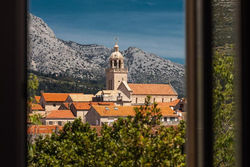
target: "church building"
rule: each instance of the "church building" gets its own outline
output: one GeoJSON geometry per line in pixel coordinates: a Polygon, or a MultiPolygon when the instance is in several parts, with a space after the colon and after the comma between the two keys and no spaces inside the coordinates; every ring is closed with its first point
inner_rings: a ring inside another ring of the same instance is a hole
{"type": "Polygon", "coordinates": [[[106,90],[99,91],[96,95],[96,101],[108,101],[113,102],[117,105],[125,106],[134,105],[140,105],[144,104],[145,100],[146,100],[147,96],[151,96],[151,102],[170,102],[178,98],[178,94],[170,84],[144,84],[132,83],[128,83],[128,69],[124,65],[124,59],[123,55],[119,51],[119,47],[117,42],[114,47],[114,52],[110,55],[109,60],[109,68],[106,69],[106,90]]]}

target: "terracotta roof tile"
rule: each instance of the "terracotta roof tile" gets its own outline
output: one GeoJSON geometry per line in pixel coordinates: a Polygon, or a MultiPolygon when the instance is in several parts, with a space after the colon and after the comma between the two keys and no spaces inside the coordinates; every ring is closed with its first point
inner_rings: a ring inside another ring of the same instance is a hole
{"type": "Polygon", "coordinates": [[[157,103],[159,107],[162,106],[171,106],[175,107],[180,101],[180,99],[175,99],[177,100],[173,100],[172,102],[161,102],[157,103]]]}
{"type": "Polygon", "coordinates": [[[73,102],[72,104],[76,109],[77,110],[89,110],[90,108],[91,107],[89,102],[73,102]]]}
{"type": "Polygon", "coordinates": [[[100,116],[123,116],[125,117],[131,115],[129,116],[133,116],[135,115],[134,106],[104,106],[96,105],[92,105],[94,109],[95,109],[97,113],[98,112],[100,116]]]}
{"type": "MultiPolygon", "coordinates": [[[[93,108],[97,111],[100,116],[118,116],[122,117],[131,116],[135,116],[135,112],[134,110],[135,106],[103,106],[93,105],[93,108]]],[[[166,106],[162,107],[157,107],[160,108],[160,111],[163,116],[178,117],[178,115],[174,113],[174,112],[170,107],[166,106]]]]}
{"type": "Polygon", "coordinates": [[[161,111],[162,116],[174,117],[178,117],[178,115],[174,112],[176,111],[172,110],[169,106],[163,106],[165,107],[161,106],[163,107],[158,107],[156,108],[160,108],[160,113],[161,111]]]}
{"type": "Polygon", "coordinates": [[[57,130],[62,130],[63,128],[62,126],[50,125],[32,125],[28,127],[27,130],[27,134],[52,134],[52,132],[56,130],[57,127],[59,129],[57,130]]]}
{"type": "Polygon", "coordinates": [[[54,111],[50,111],[50,113],[45,117],[48,118],[75,118],[75,117],[71,111],[72,110],[52,110],[54,111]]]}
{"type": "Polygon", "coordinates": [[[34,111],[44,111],[44,109],[40,104],[36,104],[32,103],[31,106],[31,110],[34,111]]]}
{"type": "Polygon", "coordinates": [[[132,92],[133,94],[144,95],[177,95],[176,91],[168,84],[130,84],[132,83],[128,84],[130,88],[131,88],[133,92],[132,92]]]}
{"type": "Polygon", "coordinates": [[[50,102],[48,101],[59,102],[64,102],[70,94],[84,94],[82,93],[42,93],[43,98],[44,96],[45,101],[50,102]]]}
{"type": "Polygon", "coordinates": [[[114,103],[112,102],[73,102],[72,104],[75,106],[76,110],[89,110],[92,105],[96,105],[105,106],[103,105],[108,106],[114,106],[114,103]]]}
{"type": "Polygon", "coordinates": [[[38,103],[40,103],[40,97],[42,96],[35,96],[35,101],[38,103]]]}

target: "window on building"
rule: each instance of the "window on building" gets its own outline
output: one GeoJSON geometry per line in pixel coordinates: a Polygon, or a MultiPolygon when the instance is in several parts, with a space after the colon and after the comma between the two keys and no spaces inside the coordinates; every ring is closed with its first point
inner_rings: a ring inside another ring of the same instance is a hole
{"type": "Polygon", "coordinates": [[[164,102],[164,98],[162,98],[162,102],[164,102]]]}
{"type": "Polygon", "coordinates": [[[170,102],[172,102],[172,98],[170,98],[170,102]]]}
{"type": "Polygon", "coordinates": [[[58,125],[62,126],[62,121],[58,121],[58,125]]]}
{"type": "Polygon", "coordinates": [[[56,105],[57,104],[53,104],[54,108],[56,105]]]}
{"type": "Polygon", "coordinates": [[[138,101],[138,98],[136,98],[136,103],[135,101],[136,105],[138,101]]]}
{"type": "Polygon", "coordinates": [[[53,121],[49,121],[49,125],[53,125],[53,121]]]}
{"type": "Polygon", "coordinates": [[[170,121],[175,121],[175,117],[170,117],[170,121]]]}
{"type": "Polygon", "coordinates": [[[155,102],[155,98],[154,97],[153,102],[155,102]]]}

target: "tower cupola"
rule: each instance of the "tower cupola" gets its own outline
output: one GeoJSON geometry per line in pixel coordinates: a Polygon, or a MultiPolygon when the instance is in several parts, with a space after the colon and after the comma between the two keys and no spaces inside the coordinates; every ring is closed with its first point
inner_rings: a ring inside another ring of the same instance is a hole
{"type": "Polygon", "coordinates": [[[124,67],[124,59],[123,55],[119,52],[119,47],[117,43],[117,41],[114,46],[114,52],[112,52],[109,58],[110,66],[110,68],[123,69],[124,67]]]}

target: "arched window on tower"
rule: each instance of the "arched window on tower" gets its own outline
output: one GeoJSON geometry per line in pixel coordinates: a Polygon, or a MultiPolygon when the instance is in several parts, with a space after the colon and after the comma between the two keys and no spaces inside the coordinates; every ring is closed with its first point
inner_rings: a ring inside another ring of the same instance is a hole
{"type": "Polygon", "coordinates": [[[121,68],[121,60],[119,60],[119,68],[121,68]]]}
{"type": "Polygon", "coordinates": [[[114,63],[114,67],[117,67],[117,61],[115,59],[114,63]]]}

